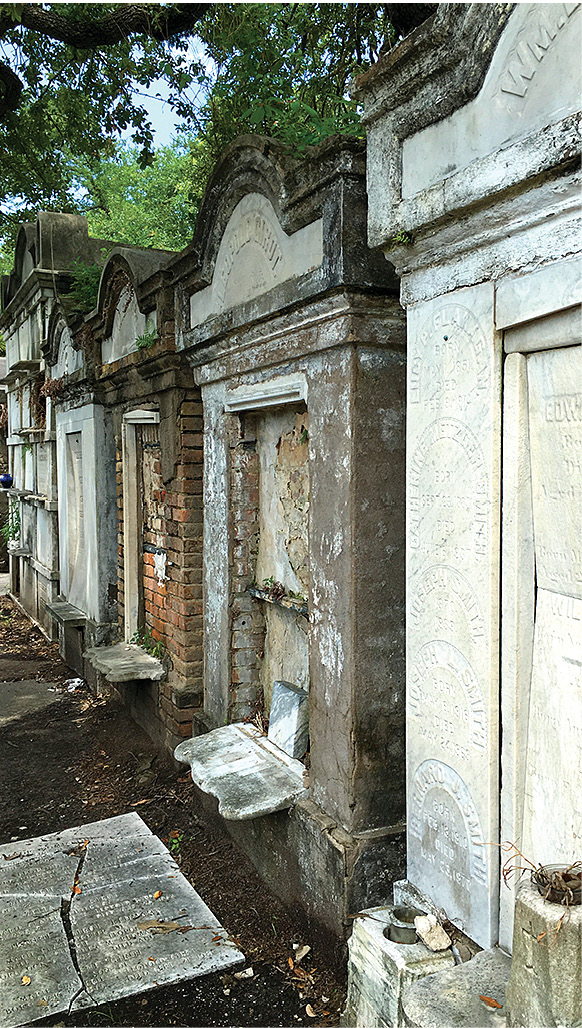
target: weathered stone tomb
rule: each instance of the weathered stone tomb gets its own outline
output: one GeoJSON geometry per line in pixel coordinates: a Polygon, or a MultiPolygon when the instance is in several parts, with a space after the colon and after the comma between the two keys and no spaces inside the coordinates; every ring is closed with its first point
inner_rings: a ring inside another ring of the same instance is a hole
{"type": "Polygon", "coordinates": [[[500,882],[500,843],[513,842],[534,863],[567,863],[581,856],[582,812],[582,549],[582,394],[579,135],[580,4],[446,5],[359,82],[368,133],[369,242],[382,248],[399,272],[408,328],[407,487],[407,746],[408,880],[481,946],[512,949],[514,894],[500,882]]]}
{"type": "MultiPolygon", "coordinates": [[[[7,348],[8,437],[9,467],[14,486],[9,491],[13,529],[9,547],[10,555],[11,591],[26,610],[51,637],[56,632],[49,606],[58,597],[61,568],[59,562],[55,393],[45,389],[49,323],[59,296],[69,293],[77,260],[91,264],[101,262],[104,241],[88,237],[86,220],[79,216],[42,212],[34,223],[22,224],[17,237],[13,272],[2,277],[2,311],[0,322],[7,348]]],[[[84,518],[81,503],[71,506],[71,531],[68,537],[71,581],[67,570],[67,590],[78,596],[86,558],[96,554],[92,520],[94,503],[89,502],[84,518]]],[[[70,336],[63,328],[56,344],[53,373],[55,379],[78,372],[83,362],[83,355],[72,346],[70,336]]],[[[73,441],[68,456],[72,489],[82,493],[82,451],[73,441]]]]}
{"type": "MultiPolygon", "coordinates": [[[[187,356],[204,405],[204,709],[195,719],[196,732],[269,713],[274,681],[284,681],[308,694],[310,750],[309,796],[279,815],[265,793],[263,815],[248,821],[229,820],[229,828],[276,891],[305,908],[337,937],[344,934],[347,914],[387,891],[402,859],[403,771],[403,442],[404,327],[391,266],[365,246],[364,155],[360,144],[349,141],[324,145],[308,162],[293,161],[274,143],[246,136],[228,150],[210,182],[191,250],[174,263],[177,293],[177,345],[187,356]]],[[[231,811],[231,776],[237,774],[250,795],[259,757],[249,755],[226,767],[231,811]]],[[[185,743],[179,752],[183,760],[197,748],[185,743]]]]}

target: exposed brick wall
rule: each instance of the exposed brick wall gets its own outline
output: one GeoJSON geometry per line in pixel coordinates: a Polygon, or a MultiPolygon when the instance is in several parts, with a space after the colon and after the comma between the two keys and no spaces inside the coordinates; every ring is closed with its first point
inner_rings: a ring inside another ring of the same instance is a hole
{"type": "MultiPolygon", "coordinates": [[[[180,442],[175,476],[164,484],[159,453],[158,426],[140,426],[140,469],[143,487],[143,541],[145,545],[142,562],[143,618],[146,634],[163,645],[168,669],[168,678],[158,684],[138,685],[133,689],[119,687],[119,693],[129,701],[133,717],[155,738],[171,749],[180,739],[191,736],[193,714],[203,705],[202,542],[203,518],[202,500],[203,478],[203,420],[201,398],[191,394],[182,403],[178,412],[176,429],[180,442]],[[165,578],[156,573],[156,556],[152,549],[166,555],[165,578]]],[[[123,533],[123,489],[121,452],[117,453],[117,463],[119,635],[124,636],[123,533]]]]}
{"type": "Polygon", "coordinates": [[[249,595],[248,588],[254,582],[259,535],[259,505],[260,467],[256,444],[254,419],[246,416],[244,420],[234,419],[230,453],[230,574],[231,592],[230,603],[231,625],[231,691],[229,707],[229,721],[236,721],[253,713],[261,702],[260,668],[264,649],[265,629],[264,616],[258,603],[249,595]]]}

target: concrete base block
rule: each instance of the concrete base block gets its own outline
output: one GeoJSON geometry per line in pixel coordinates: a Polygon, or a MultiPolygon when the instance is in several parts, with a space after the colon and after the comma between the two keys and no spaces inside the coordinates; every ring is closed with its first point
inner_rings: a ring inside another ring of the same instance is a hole
{"type": "Polygon", "coordinates": [[[353,933],[349,941],[349,975],[347,1004],[341,1022],[347,1028],[400,1028],[405,1024],[402,1007],[402,1000],[405,988],[418,979],[454,966],[454,958],[450,950],[434,954],[423,943],[405,944],[391,941],[383,934],[392,922],[391,913],[398,908],[385,906],[366,910],[355,920],[353,933]]]}
{"type": "MultiPolygon", "coordinates": [[[[404,1019],[402,1023],[410,1028],[505,1028],[506,1020],[505,992],[510,970],[511,958],[498,949],[480,951],[468,962],[448,968],[441,973],[410,985],[406,990],[402,1005],[404,1019]],[[499,1005],[493,1007],[480,997],[485,996],[499,1005]]],[[[536,1028],[544,1028],[543,1021],[536,1028]]]]}
{"type": "Polygon", "coordinates": [[[510,980],[507,989],[508,1027],[513,1028],[573,1028],[582,1025],[582,905],[573,906],[567,911],[559,904],[545,901],[531,882],[523,880],[518,890],[516,900],[513,937],[513,955],[510,980]],[[563,914],[563,919],[558,931],[557,926],[563,914]]]}

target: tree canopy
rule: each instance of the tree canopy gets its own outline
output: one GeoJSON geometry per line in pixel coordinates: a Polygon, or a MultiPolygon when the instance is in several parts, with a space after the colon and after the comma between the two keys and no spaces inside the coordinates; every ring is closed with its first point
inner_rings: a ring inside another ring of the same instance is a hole
{"type": "Polygon", "coordinates": [[[10,236],[16,224],[44,209],[88,212],[94,234],[134,236],[126,241],[157,246],[179,243],[181,233],[153,225],[152,208],[157,202],[174,220],[178,213],[189,234],[206,177],[223,147],[243,131],[257,131],[278,137],[298,153],[334,133],[361,134],[357,110],[348,93],[351,76],[369,66],[400,37],[431,14],[436,4],[195,4],[34,4],[3,3],[0,12],[0,235],[10,236]],[[167,149],[156,157],[152,126],[142,98],[158,90],[164,81],[168,104],[183,130],[171,156],[167,149]],[[131,147],[118,144],[121,137],[130,137],[131,147]]]}

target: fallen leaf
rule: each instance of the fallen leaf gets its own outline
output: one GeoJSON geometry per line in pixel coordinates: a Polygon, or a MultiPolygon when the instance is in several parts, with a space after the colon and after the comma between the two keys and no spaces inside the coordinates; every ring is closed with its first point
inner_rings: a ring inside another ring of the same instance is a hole
{"type": "Polygon", "coordinates": [[[545,932],[541,932],[543,933],[538,934],[536,938],[537,943],[541,943],[542,939],[548,934],[545,932]]]}
{"type": "Polygon", "coordinates": [[[81,894],[82,890],[78,885],[75,885],[70,887],[73,894],[76,895],[81,894]]]}
{"type": "Polygon", "coordinates": [[[501,1009],[502,1005],[493,998],[483,995],[479,995],[479,997],[488,1007],[497,1009],[501,1009]]]}
{"type": "Polygon", "coordinates": [[[169,838],[172,839],[177,839],[181,837],[182,833],[178,830],[171,830],[169,834],[169,838]]]}
{"type": "Polygon", "coordinates": [[[215,934],[212,938],[213,943],[214,942],[223,940],[222,939],[222,936],[218,934],[215,934]]]}
{"type": "Polygon", "coordinates": [[[11,855],[4,854],[4,860],[8,861],[11,860],[16,859],[22,856],[22,854],[20,853],[15,853],[13,854],[9,854],[11,855]]]}
{"type": "Polygon", "coordinates": [[[329,1010],[325,1010],[325,1008],[322,1012],[322,1016],[330,1016],[331,1012],[329,1010]]]}
{"type": "Polygon", "coordinates": [[[154,899],[158,899],[162,896],[162,892],[161,890],[157,890],[154,894],[154,899]]]}
{"type": "Polygon", "coordinates": [[[31,983],[31,977],[25,974],[23,974],[21,978],[21,985],[26,986],[30,985],[31,983]]]}
{"type": "Polygon", "coordinates": [[[45,999],[39,999],[37,1003],[38,1008],[39,1007],[47,1007],[49,1002],[45,999]]]}
{"type": "Polygon", "coordinates": [[[317,1015],[313,1008],[311,1004],[307,1004],[305,1009],[308,1016],[312,1018],[316,1017],[317,1015]]]}
{"type": "Polygon", "coordinates": [[[152,962],[156,962],[156,958],[154,958],[150,956],[149,958],[148,956],[148,960],[152,962]]]}
{"type": "Polygon", "coordinates": [[[174,931],[183,931],[187,930],[192,926],[182,926],[174,921],[164,921],[157,919],[137,923],[140,930],[146,930],[150,929],[158,934],[165,934],[174,931]]]}
{"type": "Polygon", "coordinates": [[[290,957],[289,956],[288,961],[289,966],[292,970],[294,967],[294,962],[292,958],[290,957]]]}

